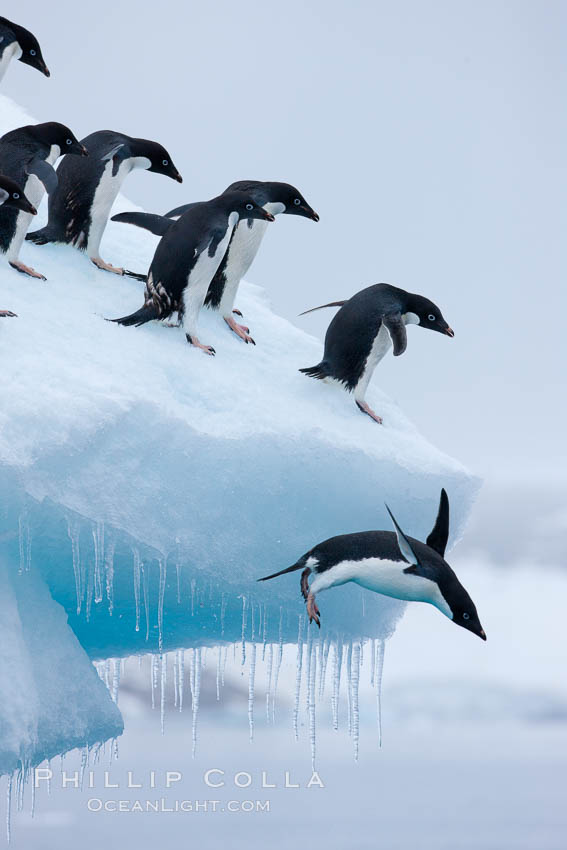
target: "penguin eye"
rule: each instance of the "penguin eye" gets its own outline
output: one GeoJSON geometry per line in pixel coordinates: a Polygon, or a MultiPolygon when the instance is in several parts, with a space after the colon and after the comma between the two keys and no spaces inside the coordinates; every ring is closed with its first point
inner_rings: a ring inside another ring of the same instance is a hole
{"type": "Polygon", "coordinates": [[[20,197],[19,193],[15,192],[14,192],[12,196],[15,199],[19,199],[20,197]]]}
{"type": "Polygon", "coordinates": [[[162,162],[163,167],[164,166],[168,166],[169,165],[169,161],[166,159],[165,158],[162,162]]]}
{"type": "Polygon", "coordinates": [[[467,612],[463,613],[463,619],[465,620],[469,620],[470,618],[470,616],[467,612]]]}
{"type": "Polygon", "coordinates": [[[71,145],[72,144],[72,140],[71,139],[67,139],[66,142],[67,145],[71,145]]]}
{"type": "Polygon", "coordinates": [[[35,56],[36,54],[36,50],[32,49],[29,52],[31,56],[35,56]]]}
{"type": "Polygon", "coordinates": [[[294,205],[298,206],[302,203],[301,202],[299,198],[295,198],[297,199],[294,199],[294,205]]]}
{"type": "Polygon", "coordinates": [[[246,206],[246,210],[250,211],[254,209],[253,204],[249,203],[247,203],[246,206]]]}
{"type": "Polygon", "coordinates": [[[434,314],[429,314],[428,316],[428,320],[432,322],[436,320],[436,318],[434,314]]]}

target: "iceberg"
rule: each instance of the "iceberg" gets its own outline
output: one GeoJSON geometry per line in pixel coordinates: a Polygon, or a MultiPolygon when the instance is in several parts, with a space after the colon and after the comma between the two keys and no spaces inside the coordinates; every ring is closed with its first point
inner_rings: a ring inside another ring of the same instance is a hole
{"type": "MultiPolygon", "coordinates": [[[[45,600],[45,616],[59,617],[60,626],[91,660],[236,642],[249,643],[297,643],[304,613],[297,575],[258,585],[257,578],[291,564],[312,545],[335,534],[390,526],[384,503],[386,499],[408,534],[424,539],[432,526],[442,486],[451,498],[451,546],[462,532],[479,483],[462,465],[428,443],[392,401],[378,390],[379,371],[368,392],[369,402],[385,417],[382,427],[357,412],[346,394],[335,387],[306,379],[297,369],[318,360],[322,344],[272,312],[266,293],[257,285],[242,283],[237,302],[256,341],[256,348],[242,344],[215,314],[205,311],[200,321],[202,337],[218,351],[213,359],[186,345],[183,330],[154,322],[141,328],[123,328],[104,320],[131,313],[142,301],[143,283],[98,271],[84,255],[67,246],[24,244],[21,259],[43,270],[47,283],[18,275],[5,264],[0,269],[1,304],[19,315],[0,324],[0,355],[3,365],[3,405],[0,414],[0,531],[3,577],[12,587],[2,602],[4,620],[18,630],[14,592],[23,605],[25,582],[45,600]]],[[[327,594],[321,636],[328,656],[330,642],[355,641],[355,662],[365,639],[382,642],[391,634],[404,609],[403,603],[348,586],[327,594]]],[[[129,269],[145,272],[158,240],[147,232],[110,221],[104,236],[103,254],[129,269]]],[[[37,720],[36,708],[5,700],[3,706],[14,740],[23,739],[37,720]]],[[[1,98],[0,132],[32,120],[6,98],[1,98]]],[[[101,736],[114,736],[119,725],[116,708],[100,704],[101,736]]],[[[113,212],[135,208],[121,195],[113,212]]],[[[23,694],[25,676],[36,675],[27,663],[20,670],[23,694]]],[[[308,654],[303,666],[313,678],[315,669],[308,654]]],[[[41,652],[50,656],[57,651],[45,640],[41,652]]],[[[333,662],[337,678],[342,656],[336,651],[333,662]]],[[[60,733],[64,749],[75,732],[60,733]]],[[[18,653],[25,655],[25,639],[21,638],[18,653]]],[[[34,686],[43,695],[45,678],[34,686]]],[[[37,227],[46,219],[42,208],[37,227]]]]}

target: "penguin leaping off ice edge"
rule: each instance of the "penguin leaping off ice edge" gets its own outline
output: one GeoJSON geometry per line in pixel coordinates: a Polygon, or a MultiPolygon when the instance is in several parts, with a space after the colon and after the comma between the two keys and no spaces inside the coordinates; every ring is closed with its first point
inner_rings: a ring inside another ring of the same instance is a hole
{"type": "Polygon", "coordinates": [[[364,398],[369,383],[376,366],[392,346],[394,357],[403,354],[407,346],[406,325],[413,324],[454,337],[454,333],[445,320],[439,308],[431,301],[423,296],[410,293],[385,283],[381,283],[369,287],[357,293],[348,300],[335,302],[305,311],[302,315],[324,307],[337,306],[341,308],[330,324],[326,333],[323,358],[319,364],[298,370],[311,377],[323,380],[332,378],[344,385],[347,391],[354,392],[354,398],[358,408],[380,424],[383,420],[369,406],[364,398]]]}
{"type": "MultiPolygon", "coordinates": [[[[211,309],[218,310],[231,330],[245,342],[255,344],[247,327],[236,322],[233,315],[235,298],[241,280],[247,273],[260,247],[267,225],[266,221],[254,219],[240,221],[235,228],[226,252],[210,284],[204,304],[211,309]]],[[[246,180],[233,183],[222,193],[245,192],[257,204],[273,215],[284,214],[300,216],[319,222],[318,215],[294,186],[283,182],[246,180]]],[[[165,216],[136,212],[123,213],[113,216],[111,220],[133,224],[162,237],[174,221],[196,204],[185,204],[170,211],[165,216]]]]}
{"type": "Polygon", "coordinates": [[[29,31],[23,27],[10,21],[4,17],[0,17],[0,80],[2,79],[12,59],[16,59],[38,70],[48,78],[50,74],[43,58],[40,46],[35,36],[29,31]]]}
{"type": "Polygon", "coordinates": [[[113,320],[119,324],[140,326],[150,321],[164,319],[176,312],[186,331],[186,338],[189,343],[210,355],[216,354],[214,348],[201,343],[197,336],[197,321],[210,284],[225,254],[234,230],[241,219],[256,219],[273,222],[275,217],[253,201],[247,193],[233,192],[223,194],[209,201],[195,204],[168,228],[158,244],[147,276],[144,305],[133,314],[113,320]]]}
{"type": "Polygon", "coordinates": [[[443,488],[435,524],[425,544],[404,534],[387,506],[395,531],[370,531],[336,536],[317,545],[302,556],[294,565],[258,580],[263,581],[294,571],[302,570],[300,586],[305,601],[310,622],[315,621],[320,628],[320,613],[315,600],[316,595],[324,590],[342,585],[350,581],[377,593],[407,601],[418,601],[432,604],[456,624],[471,631],[485,641],[486,635],[480,623],[475,605],[444,557],[449,531],[449,500],[443,488]],[[308,578],[311,573],[315,574],[313,581],[308,585],[308,578]]]}
{"type": "Polygon", "coordinates": [[[27,239],[41,245],[51,242],[71,244],[78,249],[86,252],[91,261],[100,269],[122,275],[125,270],[104,262],[99,253],[101,240],[114,202],[125,178],[133,169],[138,168],[167,176],[181,183],[182,178],[172,161],[170,155],[162,145],[154,141],[131,137],[121,133],[106,130],[95,132],[81,140],[91,157],[85,161],[72,161],[66,158],[57,169],[58,188],[50,195],[48,209],[48,222],[46,226],[27,235],[27,239]]]}

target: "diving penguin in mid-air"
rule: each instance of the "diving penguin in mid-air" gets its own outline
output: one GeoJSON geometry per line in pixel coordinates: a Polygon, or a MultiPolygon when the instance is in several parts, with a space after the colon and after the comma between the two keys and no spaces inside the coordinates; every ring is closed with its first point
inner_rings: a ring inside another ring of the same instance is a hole
{"type": "Polygon", "coordinates": [[[43,58],[40,46],[36,37],[29,31],[23,27],[10,21],[4,17],[0,17],[0,79],[1,81],[12,59],[16,59],[38,70],[48,78],[50,74],[43,58]]]}
{"type": "MultiPolygon", "coordinates": [[[[37,210],[25,195],[22,189],[13,181],[4,175],[0,175],[0,207],[13,208],[33,215],[37,215],[37,210]]],[[[16,317],[16,314],[11,311],[0,309],[0,317],[16,317]]]]}
{"type": "Polygon", "coordinates": [[[169,318],[176,311],[185,328],[187,341],[210,355],[216,354],[214,348],[201,343],[197,336],[197,321],[209,286],[225,254],[235,227],[241,219],[273,221],[275,217],[253,201],[249,194],[240,192],[225,193],[209,201],[195,204],[168,228],[157,247],[147,276],[144,305],[137,312],[113,321],[126,326],[139,326],[153,320],[169,318]]]}
{"type": "Polygon", "coordinates": [[[133,169],[140,168],[169,177],[181,183],[182,178],[165,148],[157,142],[128,136],[117,132],[104,130],[95,132],[81,140],[90,155],[88,160],[83,162],[64,160],[57,170],[58,184],[57,190],[50,195],[48,209],[48,222],[46,226],[27,235],[27,239],[41,245],[52,242],[69,244],[86,253],[92,262],[100,269],[122,275],[124,270],[105,262],[100,256],[100,243],[109,218],[110,211],[125,178],[133,169]]]}
{"type": "MultiPolygon", "coordinates": [[[[241,221],[234,229],[228,248],[210,285],[205,300],[205,305],[211,309],[218,310],[231,330],[245,342],[255,344],[247,327],[236,322],[233,315],[235,299],[239,284],[249,269],[259,249],[267,227],[267,221],[250,218],[241,221]]],[[[280,214],[296,215],[319,221],[318,215],[294,186],[283,182],[245,180],[233,183],[223,193],[246,192],[256,203],[274,216],[280,214]]],[[[122,213],[112,217],[112,221],[130,223],[148,230],[161,237],[171,225],[171,221],[177,219],[196,204],[185,204],[170,211],[164,216],[135,212],[122,213]]]]}
{"type": "Polygon", "coordinates": [[[354,392],[354,400],[359,409],[378,423],[382,423],[382,418],[373,411],[365,400],[365,394],[375,368],[392,346],[394,357],[403,354],[407,346],[406,325],[413,324],[454,337],[454,333],[445,320],[439,308],[430,300],[420,295],[410,293],[385,283],[380,283],[361,290],[348,300],[334,302],[306,311],[302,315],[326,307],[337,306],[341,307],[326,331],[323,358],[319,364],[298,370],[309,376],[320,380],[333,379],[342,384],[348,392],[354,392]]]}
{"type": "Polygon", "coordinates": [[[449,534],[449,500],[443,488],[435,524],[425,544],[405,535],[387,506],[395,531],[369,531],[342,535],[331,538],[313,547],[292,566],[258,580],[265,581],[290,572],[302,570],[300,588],[305,601],[310,622],[315,621],[320,628],[320,612],[316,603],[316,594],[351,581],[362,587],[387,596],[407,601],[417,601],[432,604],[456,624],[486,640],[486,635],[481,625],[475,605],[444,557],[449,534]],[[308,580],[312,572],[315,576],[310,585],[308,580]]]}
{"type": "MultiPolygon", "coordinates": [[[[32,204],[37,208],[46,190],[50,194],[57,188],[57,175],[53,165],[60,156],[70,155],[87,156],[88,152],[68,127],[57,122],[48,122],[35,125],[27,125],[8,132],[0,138],[0,172],[13,180],[21,187],[32,204]]],[[[17,270],[33,277],[45,280],[45,277],[19,260],[19,252],[32,218],[31,214],[12,207],[8,209],[5,204],[0,210],[0,253],[5,254],[10,265],[17,270]]]]}

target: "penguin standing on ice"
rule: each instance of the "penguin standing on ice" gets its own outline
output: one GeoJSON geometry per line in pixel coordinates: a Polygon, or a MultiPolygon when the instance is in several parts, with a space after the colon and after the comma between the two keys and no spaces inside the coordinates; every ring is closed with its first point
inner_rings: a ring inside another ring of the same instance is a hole
{"type": "Polygon", "coordinates": [[[407,601],[418,601],[432,604],[456,624],[487,640],[474,603],[444,558],[449,532],[449,500],[443,488],[435,524],[425,544],[404,534],[388,507],[395,531],[370,531],[336,536],[317,545],[302,556],[294,565],[258,580],[265,581],[292,571],[302,570],[300,586],[305,601],[310,622],[315,621],[320,628],[320,612],[315,600],[317,594],[332,587],[336,587],[351,581],[362,587],[387,596],[407,601]],[[310,586],[307,579],[312,572],[315,576],[310,586]]]}
{"type": "MultiPolygon", "coordinates": [[[[252,218],[240,221],[234,229],[228,248],[210,285],[205,300],[205,305],[211,309],[218,310],[231,330],[245,342],[255,344],[247,327],[236,322],[233,315],[235,299],[240,282],[250,267],[259,249],[267,227],[267,221],[252,218]]],[[[295,187],[286,183],[262,181],[239,181],[230,185],[223,194],[237,191],[247,193],[257,204],[273,215],[284,214],[302,216],[318,222],[319,216],[295,187]]],[[[164,216],[136,212],[124,213],[113,216],[112,221],[130,223],[149,230],[157,235],[163,235],[171,225],[171,220],[177,219],[196,204],[186,204],[170,211],[164,216]]]]}
{"type": "Polygon", "coordinates": [[[216,352],[212,347],[201,343],[197,336],[197,322],[199,312],[203,305],[208,288],[225,254],[235,227],[241,219],[273,221],[275,217],[253,201],[247,193],[233,192],[224,194],[207,202],[195,204],[168,228],[158,245],[147,276],[144,305],[137,312],[113,321],[126,326],[139,326],[153,320],[166,318],[176,311],[184,325],[187,341],[211,356],[216,352]]]}
{"type": "Polygon", "coordinates": [[[346,301],[333,302],[307,311],[301,315],[326,307],[335,306],[341,307],[326,331],[323,359],[319,364],[298,370],[309,376],[320,380],[333,379],[339,382],[350,392],[354,392],[354,399],[359,409],[380,424],[383,420],[369,406],[365,400],[365,393],[376,366],[392,346],[394,357],[403,354],[407,346],[406,325],[413,324],[454,337],[454,333],[443,317],[439,308],[429,299],[381,282],[362,290],[346,301]]]}
{"type": "MultiPolygon", "coordinates": [[[[48,122],[40,124],[24,126],[9,132],[0,138],[0,171],[21,186],[32,204],[37,208],[45,192],[51,193],[57,188],[57,176],[53,165],[59,157],[68,154],[87,156],[88,152],[68,127],[57,122],[48,122]]],[[[5,254],[10,265],[17,270],[33,277],[45,280],[44,276],[27,266],[19,260],[19,252],[31,220],[31,214],[14,208],[8,208],[4,205],[0,210],[0,252],[5,254]]]]}
{"type": "Polygon", "coordinates": [[[43,58],[40,46],[35,36],[29,31],[23,27],[10,21],[4,17],[0,17],[0,79],[1,81],[12,59],[16,59],[38,70],[48,78],[50,74],[43,58]]]}
{"type": "Polygon", "coordinates": [[[111,209],[126,176],[136,167],[169,177],[181,183],[182,178],[165,148],[157,142],[131,137],[117,132],[104,130],[95,132],[81,140],[91,157],[85,162],[64,160],[57,170],[58,188],[49,198],[48,221],[46,226],[27,235],[27,239],[41,245],[52,242],[69,244],[86,253],[93,263],[100,269],[122,275],[125,269],[115,267],[101,259],[99,252],[101,241],[111,209]]]}
{"type": "MultiPolygon", "coordinates": [[[[25,212],[35,216],[38,212],[28,199],[21,188],[13,181],[3,175],[0,175],[0,207],[11,208],[25,212]]],[[[16,314],[8,310],[0,310],[0,317],[15,317],[16,314]]]]}

